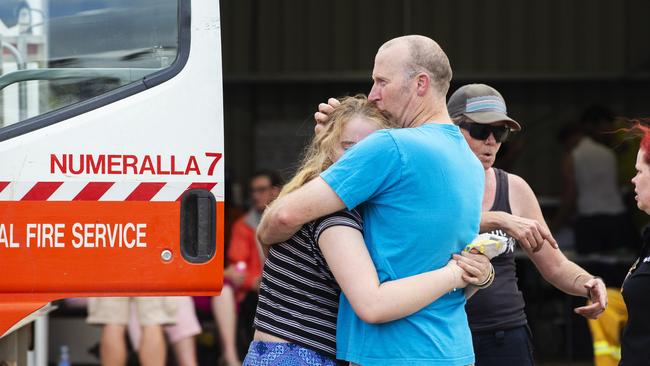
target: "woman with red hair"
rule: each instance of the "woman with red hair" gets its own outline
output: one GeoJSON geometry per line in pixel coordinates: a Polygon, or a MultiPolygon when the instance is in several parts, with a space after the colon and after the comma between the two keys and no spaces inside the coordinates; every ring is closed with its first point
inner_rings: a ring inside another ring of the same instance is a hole
{"type": "MultiPolygon", "coordinates": [[[[621,342],[621,366],[633,366],[650,365],[650,314],[648,310],[650,306],[650,228],[646,228],[643,234],[643,245],[639,257],[630,270],[623,284],[622,292],[624,300],[628,310],[628,321],[623,331],[621,342]]],[[[638,208],[650,215],[650,128],[639,123],[635,128],[643,134],[635,165],[636,173],[632,181],[635,187],[636,200],[638,208]]]]}

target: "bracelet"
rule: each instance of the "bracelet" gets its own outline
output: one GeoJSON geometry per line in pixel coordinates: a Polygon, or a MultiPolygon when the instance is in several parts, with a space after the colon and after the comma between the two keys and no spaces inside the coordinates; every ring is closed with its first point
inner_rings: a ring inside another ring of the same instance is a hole
{"type": "Polygon", "coordinates": [[[483,283],[475,285],[478,289],[484,289],[490,286],[493,282],[495,278],[495,270],[491,263],[491,270],[489,275],[488,276],[488,277],[483,283]]]}

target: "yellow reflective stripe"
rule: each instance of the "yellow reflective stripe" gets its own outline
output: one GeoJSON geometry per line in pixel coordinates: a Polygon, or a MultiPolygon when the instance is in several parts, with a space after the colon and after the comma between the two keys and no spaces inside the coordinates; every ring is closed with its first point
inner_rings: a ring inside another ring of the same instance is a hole
{"type": "Polygon", "coordinates": [[[598,341],[593,343],[594,353],[595,356],[610,356],[617,360],[621,360],[621,350],[619,346],[609,344],[607,341],[598,341]]]}

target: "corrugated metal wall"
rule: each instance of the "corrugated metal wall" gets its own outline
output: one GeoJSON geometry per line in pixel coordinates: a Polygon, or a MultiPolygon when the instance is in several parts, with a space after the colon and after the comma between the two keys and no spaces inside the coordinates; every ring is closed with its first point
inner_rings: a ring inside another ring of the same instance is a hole
{"type": "Polygon", "coordinates": [[[282,74],[288,77],[315,75],[337,71],[343,74],[330,75],[335,79],[360,75],[359,71],[369,71],[377,47],[390,37],[413,33],[427,35],[439,41],[450,57],[458,76],[543,77],[620,76],[625,73],[639,71],[640,61],[648,61],[650,50],[647,46],[650,28],[644,25],[648,19],[650,4],[643,0],[612,1],[608,0],[434,0],[222,0],[224,59],[225,71],[232,77],[249,78],[251,74],[274,78],[282,74]]]}
{"type": "Polygon", "coordinates": [[[228,169],[233,180],[243,183],[253,169],[268,166],[289,169],[302,144],[311,134],[311,117],[318,103],[328,97],[368,91],[374,52],[385,40],[404,34],[423,34],[437,40],[449,55],[454,73],[454,88],[468,82],[487,82],[498,88],[505,96],[512,115],[523,122],[525,129],[520,137],[527,141],[513,169],[527,179],[538,193],[554,195],[560,191],[558,160],[561,150],[554,136],[563,123],[576,119],[582,109],[589,104],[604,103],[621,115],[650,115],[650,53],[649,0],[608,1],[604,0],[330,0],[221,0],[226,109],[228,169]]]}

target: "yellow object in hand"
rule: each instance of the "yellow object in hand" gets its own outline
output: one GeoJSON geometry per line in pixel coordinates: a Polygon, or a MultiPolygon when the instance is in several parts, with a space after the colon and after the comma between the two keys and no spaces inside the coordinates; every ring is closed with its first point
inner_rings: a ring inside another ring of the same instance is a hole
{"type": "Polygon", "coordinates": [[[505,252],[507,248],[507,238],[497,235],[488,233],[484,233],[479,235],[470,243],[463,250],[469,252],[474,249],[478,252],[485,255],[490,259],[491,259],[505,252]]]}

